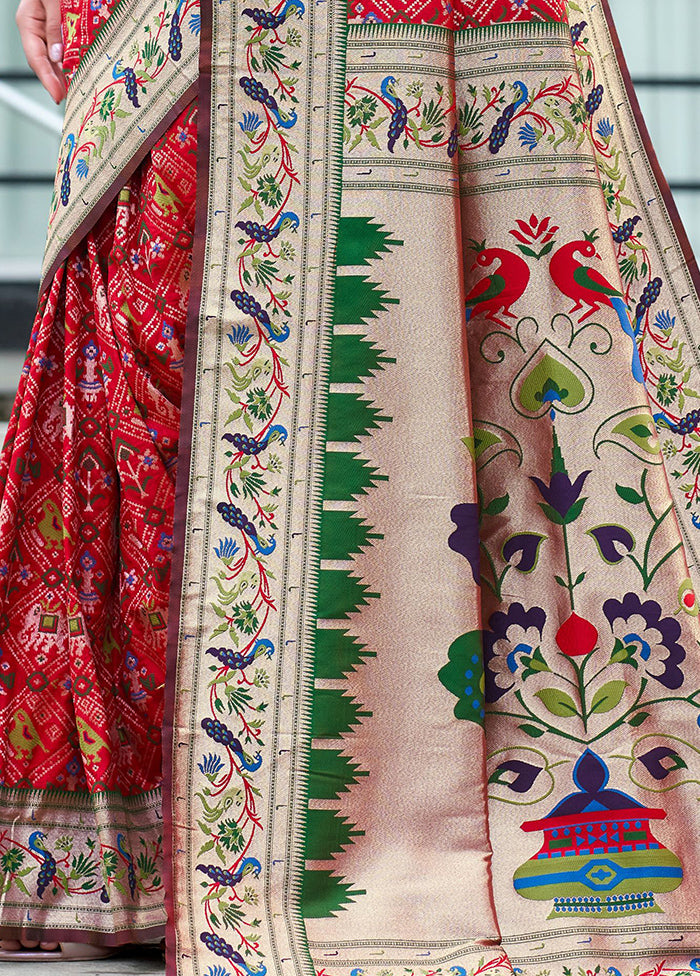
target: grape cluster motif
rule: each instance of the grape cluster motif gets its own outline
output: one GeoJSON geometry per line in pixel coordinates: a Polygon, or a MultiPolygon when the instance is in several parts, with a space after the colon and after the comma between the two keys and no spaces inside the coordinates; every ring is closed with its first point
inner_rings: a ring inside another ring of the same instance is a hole
{"type": "Polygon", "coordinates": [[[489,150],[493,155],[497,154],[505,143],[509,133],[512,119],[514,114],[515,108],[514,104],[509,104],[503,111],[492,128],[489,138],[489,150]]]}
{"type": "Polygon", "coordinates": [[[641,217],[637,215],[626,219],[612,234],[613,239],[616,243],[621,244],[630,240],[633,235],[636,224],[641,221],[641,217]]]}
{"type": "Polygon", "coordinates": [[[636,319],[640,320],[648,309],[657,301],[661,291],[663,283],[661,278],[657,277],[647,283],[643,291],[642,295],[636,308],[636,319]]]}
{"type": "Polygon", "coordinates": [[[393,152],[395,144],[403,133],[408,121],[408,114],[405,104],[399,99],[395,97],[395,107],[387,134],[387,145],[389,152],[393,152]]]}
{"type": "Polygon", "coordinates": [[[183,45],[178,11],[177,9],[173,15],[170,29],[168,43],[168,50],[173,61],[179,61],[181,57],[183,45]]]}
{"type": "Polygon", "coordinates": [[[700,410],[693,410],[684,417],[677,423],[672,423],[667,421],[669,428],[674,432],[678,434],[687,435],[695,432],[700,425],[700,410]]]}
{"type": "Polygon", "coordinates": [[[217,504],[217,510],[224,520],[233,527],[239,529],[249,536],[254,538],[257,537],[257,530],[255,526],[240,508],[228,502],[221,502],[217,504]]]}
{"type": "Polygon", "coordinates": [[[125,89],[127,97],[134,107],[139,108],[140,104],[138,100],[138,90],[136,76],[133,68],[127,67],[123,70],[125,85],[125,89]]]}
{"type": "Polygon", "coordinates": [[[448,138],[447,149],[448,157],[453,158],[457,152],[458,148],[458,125],[456,124],[453,128],[448,138]]]}
{"type": "Polygon", "coordinates": [[[219,744],[229,747],[235,744],[240,745],[232,732],[222,723],[218,720],[207,717],[201,721],[201,726],[209,737],[219,744]]]}
{"type": "Polygon", "coordinates": [[[70,154],[66,160],[64,165],[60,191],[60,198],[63,206],[67,206],[71,192],[70,165],[70,154]]]}
{"type": "Polygon", "coordinates": [[[592,117],[602,103],[604,90],[602,85],[599,84],[594,87],[586,98],[585,105],[586,111],[589,117],[592,117]]]}
{"type": "Polygon", "coordinates": [[[44,852],[44,857],[39,872],[37,880],[37,896],[41,899],[45,890],[53,882],[55,875],[57,866],[54,857],[48,852],[44,852]]]}
{"type": "Polygon", "coordinates": [[[249,76],[244,76],[239,79],[239,83],[245,93],[254,100],[266,106],[274,112],[278,112],[278,106],[275,97],[263,86],[261,82],[249,76]]]}
{"type": "Polygon", "coordinates": [[[574,45],[578,42],[584,30],[587,25],[587,22],[583,21],[571,26],[571,38],[574,45]]]}

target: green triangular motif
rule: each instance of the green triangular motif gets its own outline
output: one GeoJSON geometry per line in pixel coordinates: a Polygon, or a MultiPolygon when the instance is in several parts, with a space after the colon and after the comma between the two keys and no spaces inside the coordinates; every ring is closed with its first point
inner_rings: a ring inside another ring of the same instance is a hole
{"type": "Polygon", "coordinates": [[[348,756],[342,755],[340,750],[334,749],[317,749],[311,749],[309,768],[309,797],[316,799],[337,799],[341,793],[347,793],[350,787],[358,782],[359,777],[367,776],[368,772],[364,770],[348,756]]]}
{"type": "Polygon", "coordinates": [[[391,418],[387,416],[383,416],[380,409],[374,406],[371,401],[363,399],[360,395],[352,393],[331,393],[328,399],[327,434],[327,442],[338,441],[342,442],[356,441],[362,436],[368,435],[371,430],[378,428],[381,423],[390,422],[391,418]]]}
{"type": "Polygon", "coordinates": [[[314,673],[316,678],[333,679],[341,680],[363,663],[365,657],[376,657],[376,652],[367,650],[363,644],[346,630],[342,629],[324,629],[318,628],[316,632],[314,662],[315,666],[314,673]]]}
{"type": "Polygon", "coordinates": [[[362,718],[370,717],[372,713],[367,711],[362,711],[362,705],[350,696],[339,690],[322,688],[314,690],[311,730],[311,738],[337,738],[352,731],[353,727],[361,723],[362,718]]]}
{"type": "Polygon", "coordinates": [[[321,559],[332,559],[345,560],[362,551],[373,544],[373,540],[381,539],[384,535],[372,531],[372,527],[351,513],[343,510],[330,510],[323,512],[321,523],[320,552],[321,559]]]}
{"type": "Polygon", "coordinates": [[[317,612],[320,619],[346,619],[350,613],[357,612],[361,606],[367,605],[369,599],[375,599],[379,597],[378,593],[369,592],[369,587],[348,571],[341,570],[323,569],[319,575],[317,612]]]}
{"type": "Polygon", "coordinates": [[[389,293],[377,283],[369,280],[368,276],[356,275],[341,275],[336,278],[333,325],[366,325],[368,319],[376,319],[379,313],[386,311],[389,305],[398,304],[400,300],[389,297],[389,293]]]}
{"type": "Polygon", "coordinates": [[[301,907],[303,918],[319,918],[330,917],[345,909],[356,897],[367,893],[363,890],[355,889],[340,876],[334,875],[330,870],[304,870],[301,896],[301,907]]]}
{"type": "Polygon", "coordinates": [[[384,229],[382,225],[367,217],[342,217],[339,223],[336,263],[338,267],[365,265],[384,254],[389,252],[390,248],[403,245],[403,241],[391,239],[389,232],[384,229]]]}
{"type": "Polygon", "coordinates": [[[375,487],[377,482],[389,480],[386,475],[378,473],[378,468],[371,466],[369,462],[357,454],[341,451],[326,451],[323,487],[323,499],[335,501],[339,500],[348,501],[359,495],[366,495],[369,489],[375,487]]]}
{"type": "Polygon", "coordinates": [[[354,837],[364,835],[364,831],[359,829],[336,811],[331,809],[308,809],[305,842],[305,855],[307,860],[330,860],[352,843],[354,837]]]}
{"type": "Polygon", "coordinates": [[[330,383],[357,383],[379,371],[385,369],[385,364],[397,362],[394,358],[388,356],[370,341],[359,335],[350,333],[333,336],[331,355],[330,383]]]}

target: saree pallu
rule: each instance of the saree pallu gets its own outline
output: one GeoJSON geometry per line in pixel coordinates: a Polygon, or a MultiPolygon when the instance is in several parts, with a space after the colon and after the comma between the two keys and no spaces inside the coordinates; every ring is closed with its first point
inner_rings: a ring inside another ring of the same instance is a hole
{"type": "MultiPolygon", "coordinates": [[[[640,122],[606,6],[593,0],[355,1],[250,6],[236,1],[145,0],[115,7],[72,83],[47,255],[46,287],[92,221],[79,208],[101,215],[192,88],[191,67],[199,43],[197,216],[186,335],[165,688],[163,811],[170,973],[210,976],[371,976],[597,972],[675,974],[700,969],[698,846],[698,610],[696,601],[699,452],[696,267],[640,122]]],[[[56,882],[44,897],[46,927],[64,900],[56,882]]],[[[80,912],[96,933],[106,928],[87,893],[80,912]]],[[[42,829],[43,866],[61,848],[48,826],[42,829]]],[[[22,871],[5,865],[5,885],[12,889],[22,871]]]]}

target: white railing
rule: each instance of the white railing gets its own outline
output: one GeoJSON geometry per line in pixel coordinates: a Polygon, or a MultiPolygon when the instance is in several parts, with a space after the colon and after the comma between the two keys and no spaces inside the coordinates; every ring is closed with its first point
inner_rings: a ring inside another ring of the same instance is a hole
{"type": "Polygon", "coordinates": [[[63,117],[58,113],[46,108],[31,98],[23,94],[15,87],[5,82],[0,80],[0,101],[27,118],[31,121],[52,132],[61,134],[63,127],[63,117]]]}

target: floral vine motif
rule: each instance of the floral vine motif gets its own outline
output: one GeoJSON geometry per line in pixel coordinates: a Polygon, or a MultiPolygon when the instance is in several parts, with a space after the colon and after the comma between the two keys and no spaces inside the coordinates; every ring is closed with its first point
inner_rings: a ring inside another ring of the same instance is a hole
{"type": "MultiPolygon", "coordinates": [[[[683,701],[700,712],[699,694],[650,697],[646,692],[651,678],[668,692],[678,692],[684,684],[683,664],[686,652],[680,643],[681,627],[675,616],[664,617],[659,603],[628,592],[621,601],[609,598],[603,605],[598,625],[577,612],[577,589],[586,581],[586,571],[577,574],[573,564],[577,550],[571,546],[568,528],[582,518],[587,500],[583,493],[590,471],[569,475],[554,429],[550,479],[529,478],[541,497],[540,506],[554,533],[561,532],[566,572],[553,578],[567,592],[571,613],[552,633],[546,610],[515,603],[491,614],[483,637],[486,700],[493,704],[492,713],[519,720],[521,732],[536,739],[548,732],[581,743],[594,743],[625,723],[636,728],[649,717],[651,707],[662,702],[683,701]],[[610,633],[603,633],[605,621],[610,633]]],[[[618,495],[631,505],[646,505],[653,524],[640,561],[634,555],[636,540],[625,526],[603,525],[589,530],[603,560],[614,565],[627,557],[634,562],[647,588],[656,572],[675,551],[654,554],[654,536],[671,511],[655,514],[647,495],[645,469],[639,490],[617,485],[618,495]]],[[[536,569],[540,547],[547,538],[529,531],[509,535],[500,552],[506,567],[499,573],[495,558],[482,546],[482,582],[501,600],[504,579],[511,569],[526,573],[536,569]]],[[[499,515],[509,504],[508,494],[486,503],[480,495],[481,518],[499,515]]],[[[694,593],[684,584],[679,592],[679,607],[691,614],[695,609],[694,593]]]]}
{"type": "Polygon", "coordinates": [[[203,755],[198,766],[207,784],[197,793],[202,812],[199,824],[204,836],[198,855],[207,928],[199,934],[204,945],[239,975],[265,973],[259,936],[260,920],[252,916],[260,897],[262,864],[252,853],[262,828],[257,806],[256,774],[264,764],[264,691],[271,681],[266,662],[276,653],[273,642],[263,636],[277,609],[271,594],[269,558],[276,548],[276,514],[287,432],[279,417],[288,394],[280,345],[292,334],[290,302],[295,275],[290,269],[296,254],[293,238],[301,223],[292,201],[300,180],[292,161],[296,149],[289,138],[298,120],[297,72],[301,63],[294,54],[304,40],[297,25],[306,11],[301,0],[287,0],[270,8],[247,8],[241,11],[246,33],[246,72],[238,79],[248,105],[238,123],[241,133],[239,182],[246,196],[239,203],[235,225],[238,232],[237,283],[229,298],[241,315],[228,336],[231,345],[226,392],[232,404],[222,437],[226,445],[225,496],[215,507],[227,531],[214,550],[221,567],[212,578],[218,594],[212,608],[219,621],[210,636],[210,711],[200,725],[216,750],[203,755]]]}
{"type": "MultiPolygon", "coordinates": [[[[614,123],[598,110],[596,126],[591,129],[591,138],[599,169],[603,177],[603,187],[626,303],[634,312],[632,319],[645,384],[655,409],[654,418],[661,434],[668,434],[663,443],[663,452],[668,459],[677,458],[677,465],[671,474],[684,498],[687,509],[696,508],[700,501],[700,411],[691,404],[700,398],[700,392],[691,386],[692,362],[684,342],[673,334],[677,319],[674,309],[658,306],[664,292],[664,279],[657,274],[645,227],[643,201],[634,201],[627,194],[627,174],[623,169],[624,149],[620,144],[614,123]]],[[[590,47],[586,20],[576,20],[576,13],[583,14],[578,4],[568,0],[573,47],[581,80],[591,91],[601,89],[601,110],[606,94],[597,81],[595,59],[590,47]]],[[[692,516],[693,523],[700,529],[700,511],[692,516]]]]}
{"type": "MultiPolygon", "coordinates": [[[[199,0],[164,0],[162,10],[152,19],[143,25],[143,35],[140,40],[134,42],[129,52],[130,63],[125,65],[121,59],[114,62],[109,80],[103,87],[95,91],[82,116],[78,130],[67,134],[57,168],[62,174],[58,198],[53,198],[50,220],[57,214],[60,205],[67,206],[73,189],[72,174],[80,180],[88,179],[92,158],[101,159],[109,143],[115,139],[117,119],[125,118],[141,107],[140,98],[148,93],[150,85],[161,75],[168,63],[180,61],[182,51],[182,24],[193,36],[200,32],[199,0]]],[[[167,188],[161,188],[162,192],[167,193],[167,188]]]]}
{"type": "Polygon", "coordinates": [[[499,154],[516,129],[520,147],[533,154],[538,148],[557,153],[563,144],[579,151],[592,128],[593,107],[583,96],[576,75],[572,73],[551,85],[546,77],[531,89],[518,79],[509,88],[504,80],[497,85],[467,86],[467,99],[460,103],[438,81],[427,95],[423,80],[403,81],[393,76],[387,76],[375,87],[366,87],[356,77],[348,79],[345,92],[346,114],[344,136],[347,153],[353,152],[365,143],[380,152],[384,146],[392,155],[396,149],[442,150],[451,159],[457,154],[485,150],[492,156],[499,154]]]}
{"type": "Polygon", "coordinates": [[[101,844],[99,840],[88,835],[78,851],[79,839],[68,833],[53,837],[40,830],[33,830],[24,843],[12,832],[5,830],[0,833],[0,867],[2,871],[0,894],[5,895],[14,888],[23,896],[29,897],[34,894],[41,900],[54,901],[88,893],[98,893],[103,904],[109,904],[112,893],[117,892],[122,896],[130,895],[133,900],[139,892],[150,896],[163,888],[157,866],[162,853],[162,838],[150,844],[142,837],[140,841],[141,849],[135,856],[124,845],[125,837],[118,833],[115,846],[101,844]]]}

